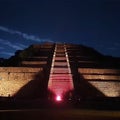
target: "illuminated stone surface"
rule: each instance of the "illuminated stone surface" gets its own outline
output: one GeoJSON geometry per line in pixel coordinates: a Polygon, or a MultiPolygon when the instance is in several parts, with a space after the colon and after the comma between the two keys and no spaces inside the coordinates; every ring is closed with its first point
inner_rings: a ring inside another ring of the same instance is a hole
{"type": "Polygon", "coordinates": [[[32,91],[33,93],[33,97],[36,95],[36,99],[38,97],[36,94],[44,93],[48,89],[55,95],[55,100],[57,96],[60,96],[63,101],[64,94],[68,92],[73,90],[77,96],[82,97],[80,98],[92,97],[96,98],[97,97],[120,97],[120,58],[115,58],[102,55],[93,49],[91,48],[80,45],[68,44],[64,44],[44,43],[46,44],[34,45],[33,45],[26,49],[22,51],[16,56],[16,55],[10,59],[8,63],[5,63],[7,67],[0,67],[0,96],[13,96],[18,93],[22,91],[21,95],[23,95],[25,91],[27,95],[30,95],[32,91]],[[19,56],[20,60],[18,60],[17,56],[19,56]]]}
{"type": "Polygon", "coordinates": [[[64,95],[68,92],[73,90],[74,89],[73,84],[72,74],[71,71],[70,67],[67,53],[66,48],[67,47],[63,44],[56,44],[53,56],[51,68],[50,75],[49,79],[48,88],[55,96],[59,96],[60,97],[64,95]],[[59,51],[62,54],[60,55],[65,57],[58,57],[59,51]]]}
{"type": "Polygon", "coordinates": [[[4,69],[5,68],[0,68],[0,75],[1,79],[0,80],[0,96],[4,96],[8,97],[9,95],[12,96],[24,86],[30,82],[30,81],[34,79],[35,75],[39,72],[43,70],[42,68],[23,68],[25,67],[17,68],[7,67],[4,69]]]}

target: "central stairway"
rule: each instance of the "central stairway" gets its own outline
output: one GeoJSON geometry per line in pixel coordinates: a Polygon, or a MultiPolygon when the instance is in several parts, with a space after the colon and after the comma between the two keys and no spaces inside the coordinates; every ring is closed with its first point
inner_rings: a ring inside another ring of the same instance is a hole
{"type": "Polygon", "coordinates": [[[73,89],[73,80],[70,67],[67,51],[66,46],[65,44],[57,44],[56,43],[54,52],[53,56],[51,68],[50,73],[48,85],[48,89],[55,97],[55,99],[59,101],[63,99],[66,94],[70,94],[70,91],[74,90],[73,89]]]}

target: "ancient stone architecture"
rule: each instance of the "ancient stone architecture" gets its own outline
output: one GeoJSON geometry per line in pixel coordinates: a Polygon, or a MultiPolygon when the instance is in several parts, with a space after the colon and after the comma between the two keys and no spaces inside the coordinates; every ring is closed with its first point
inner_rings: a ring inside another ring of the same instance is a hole
{"type": "Polygon", "coordinates": [[[33,99],[42,98],[55,99],[59,101],[63,99],[71,99],[73,96],[75,99],[84,98],[84,99],[91,98],[114,97],[120,97],[120,58],[114,58],[109,56],[105,56],[101,54],[93,49],[85,46],[72,44],[58,43],[45,43],[37,45],[33,45],[26,49],[22,51],[16,51],[16,55],[7,60],[2,61],[0,69],[0,97],[13,97],[17,99],[33,99]]]}
{"type": "Polygon", "coordinates": [[[70,92],[74,90],[73,81],[71,70],[69,62],[68,53],[67,55],[66,45],[64,44],[57,44],[56,43],[54,52],[53,56],[51,68],[49,77],[48,88],[49,89],[51,93],[53,93],[56,99],[56,100],[60,101],[58,100],[62,100],[62,97],[65,96],[66,93],[71,94],[70,92]]]}

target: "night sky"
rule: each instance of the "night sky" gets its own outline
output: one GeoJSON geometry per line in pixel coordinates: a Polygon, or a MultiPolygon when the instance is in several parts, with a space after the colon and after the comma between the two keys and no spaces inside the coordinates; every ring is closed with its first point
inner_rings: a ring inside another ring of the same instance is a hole
{"type": "Polygon", "coordinates": [[[75,43],[84,45],[92,47],[101,53],[105,55],[120,57],[120,0],[0,0],[0,57],[7,58],[14,54],[16,50],[23,49],[27,47],[32,44],[36,44],[47,41],[60,42],[75,43]]]}

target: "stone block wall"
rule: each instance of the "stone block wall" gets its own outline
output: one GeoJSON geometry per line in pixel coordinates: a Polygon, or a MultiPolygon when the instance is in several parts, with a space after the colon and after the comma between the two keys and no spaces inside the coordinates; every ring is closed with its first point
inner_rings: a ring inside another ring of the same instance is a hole
{"type": "Polygon", "coordinates": [[[79,68],[78,71],[82,79],[85,80],[99,91],[105,95],[107,97],[120,97],[120,70],[118,69],[98,69],[92,68],[94,69],[90,68],[79,68]]]}
{"type": "Polygon", "coordinates": [[[30,68],[24,67],[0,67],[0,96],[4,97],[13,96],[23,87],[31,81],[36,79],[40,79],[41,78],[36,78],[36,75],[41,73],[43,70],[43,68],[32,68],[28,67],[30,68]]]}
{"type": "Polygon", "coordinates": [[[103,93],[106,97],[120,97],[120,82],[108,81],[87,81],[98,90],[103,93]]]}

